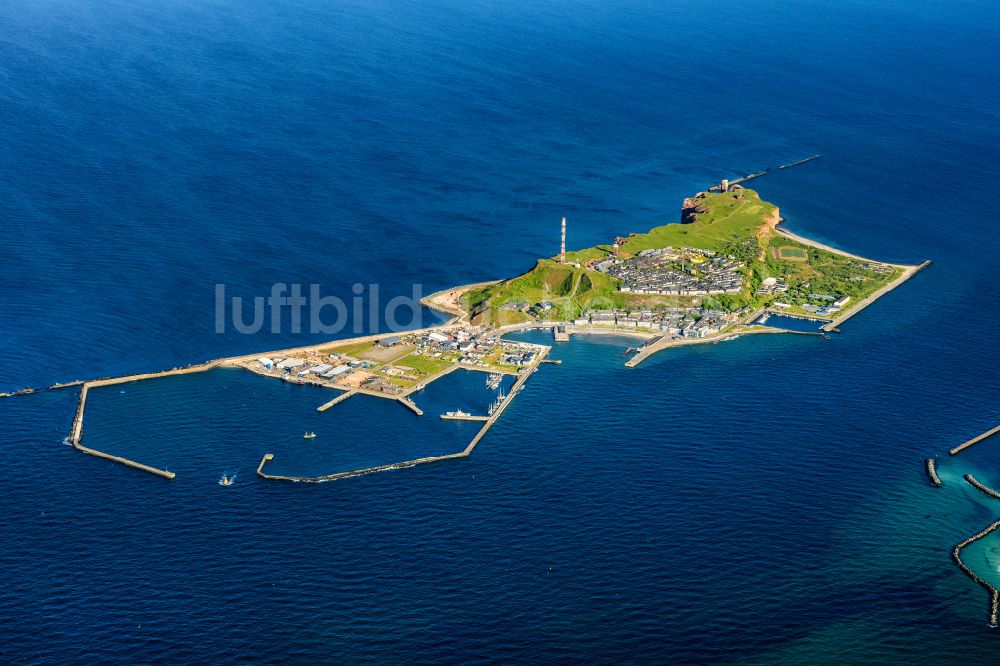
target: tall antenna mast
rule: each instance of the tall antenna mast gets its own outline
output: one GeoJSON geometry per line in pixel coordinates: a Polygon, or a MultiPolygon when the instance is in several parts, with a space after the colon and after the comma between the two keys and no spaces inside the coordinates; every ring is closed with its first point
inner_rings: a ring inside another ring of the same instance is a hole
{"type": "Polygon", "coordinates": [[[565,264],[566,262],[565,253],[566,255],[566,219],[567,218],[563,217],[561,227],[561,242],[560,263],[565,264]]]}

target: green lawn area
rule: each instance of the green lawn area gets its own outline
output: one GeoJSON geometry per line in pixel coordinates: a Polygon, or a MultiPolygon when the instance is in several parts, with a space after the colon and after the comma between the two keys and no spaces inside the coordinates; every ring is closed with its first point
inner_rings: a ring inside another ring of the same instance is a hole
{"type": "Polygon", "coordinates": [[[735,239],[753,236],[776,207],[772,204],[761,200],[754,190],[745,189],[724,193],[708,193],[700,202],[709,208],[708,212],[699,215],[696,222],[689,224],[674,223],[654,228],[648,232],[631,237],[621,248],[621,256],[632,256],[643,250],[670,246],[677,247],[692,247],[716,250],[735,239]],[[734,198],[737,193],[742,193],[742,199],[734,198]]]}
{"type": "Polygon", "coordinates": [[[322,352],[328,354],[338,354],[357,357],[361,354],[372,349],[375,345],[374,341],[359,343],[352,343],[323,349],[322,352]]]}
{"type": "Polygon", "coordinates": [[[395,362],[395,365],[409,367],[424,376],[432,375],[452,365],[450,361],[423,355],[411,354],[395,362]]]}

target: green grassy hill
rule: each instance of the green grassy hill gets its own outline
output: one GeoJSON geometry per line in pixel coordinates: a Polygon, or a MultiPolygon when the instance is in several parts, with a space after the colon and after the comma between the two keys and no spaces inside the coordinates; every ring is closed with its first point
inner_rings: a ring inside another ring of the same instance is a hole
{"type": "Polygon", "coordinates": [[[653,308],[663,306],[688,306],[709,305],[733,311],[743,307],[764,305],[776,298],[770,296],[758,297],[755,292],[766,276],[788,281],[792,290],[785,296],[797,305],[809,302],[808,294],[816,291],[859,298],[877,289],[895,275],[897,271],[879,272],[860,266],[858,261],[838,254],[807,247],[772,233],[777,219],[777,206],[762,200],[754,190],[740,189],[724,193],[701,193],[691,201],[699,207],[688,224],[674,223],[654,228],[644,234],[631,234],[619,248],[619,257],[628,258],[644,250],[671,246],[705,249],[735,257],[745,263],[745,288],[743,294],[697,297],[626,294],[618,291],[619,280],[587,267],[590,262],[611,256],[611,245],[601,245],[567,253],[567,265],[553,259],[541,259],[525,274],[466,294],[464,303],[475,323],[501,325],[532,320],[532,316],[511,306],[532,306],[544,301],[551,301],[555,307],[541,316],[546,319],[569,320],[589,309],[653,308]]]}

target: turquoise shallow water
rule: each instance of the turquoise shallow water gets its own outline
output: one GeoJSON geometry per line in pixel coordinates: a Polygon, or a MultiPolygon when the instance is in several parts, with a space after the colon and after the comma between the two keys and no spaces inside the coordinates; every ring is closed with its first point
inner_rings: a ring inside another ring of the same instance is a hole
{"type": "MultiPolygon", "coordinates": [[[[321,484],[265,483],[251,473],[265,451],[287,471],[325,471],[464,447],[474,427],[440,422],[435,413],[480,401],[482,378],[455,374],[417,397],[425,418],[389,402],[356,397],[320,415],[329,393],[227,370],[94,392],[83,441],[177,471],[172,482],[78,453],[64,444],[76,403],[71,390],[0,400],[4,478],[0,517],[0,658],[11,663],[262,662],[301,663],[911,663],[916,660],[992,664],[998,633],[986,627],[986,595],[949,562],[950,547],[1000,516],[1000,507],[959,481],[965,472],[1000,487],[1000,443],[987,442],[941,465],[944,489],[929,488],[921,462],[1000,422],[996,290],[1000,252],[989,175],[998,165],[996,3],[737,2],[478,4],[448,2],[75,2],[0,4],[0,236],[4,250],[0,282],[0,390],[150,369],[319,341],[312,335],[214,333],[214,285],[244,297],[266,295],[274,282],[313,283],[348,298],[354,283],[378,283],[385,297],[516,274],[557,249],[559,218],[569,217],[569,246],[580,248],[677,219],[682,199],[718,180],[822,152],[822,159],[753,181],[794,231],[868,257],[934,264],[830,336],[758,336],[665,352],[630,370],[621,365],[630,340],[594,336],[555,346],[563,364],[540,369],[470,458],[321,484]],[[235,487],[216,485],[222,471],[238,473],[235,487]]],[[[969,549],[978,571],[994,576],[1000,535],[969,549]]]]}

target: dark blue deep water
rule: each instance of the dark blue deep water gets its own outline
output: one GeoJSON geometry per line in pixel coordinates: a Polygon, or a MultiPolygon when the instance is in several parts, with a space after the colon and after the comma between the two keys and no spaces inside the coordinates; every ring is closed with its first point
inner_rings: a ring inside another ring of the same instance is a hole
{"type": "MultiPolygon", "coordinates": [[[[470,458],[319,484],[266,483],[252,473],[264,452],[276,452],[275,471],[329,473],[362,464],[461,449],[475,428],[435,418],[438,410],[481,406],[480,376],[455,375],[418,398],[431,412],[421,419],[398,405],[357,396],[321,415],[314,408],[331,394],[228,370],[94,391],[84,443],[176,470],[173,482],[79,453],[64,445],[77,399],[71,390],[0,400],[3,482],[0,491],[0,660],[6,663],[511,663],[832,663],[995,662],[1000,632],[986,628],[987,597],[948,560],[951,546],[1000,516],[1000,504],[964,487],[963,472],[1000,486],[1000,441],[942,463],[943,489],[929,488],[920,461],[1000,422],[999,247],[994,179],[1000,165],[998,6],[993,0],[922,1],[535,2],[231,0],[0,1],[0,390],[144,370],[321,340],[310,334],[214,332],[215,284],[241,297],[266,296],[274,282],[313,284],[348,299],[354,284],[378,284],[383,298],[516,274],[557,249],[558,218],[569,216],[570,245],[579,248],[677,219],[681,199],[720,179],[822,153],[822,160],[765,177],[754,184],[798,232],[873,258],[935,264],[845,325],[839,336],[759,336],[666,352],[631,370],[621,367],[627,338],[576,338],[552,351],[564,364],[542,367],[470,458]],[[235,487],[216,485],[222,471],[238,474],[235,487]]],[[[1000,579],[1000,535],[969,549],[967,559],[984,576],[1000,579]]],[[[352,322],[365,331],[384,324],[366,313],[352,322]]]]}

